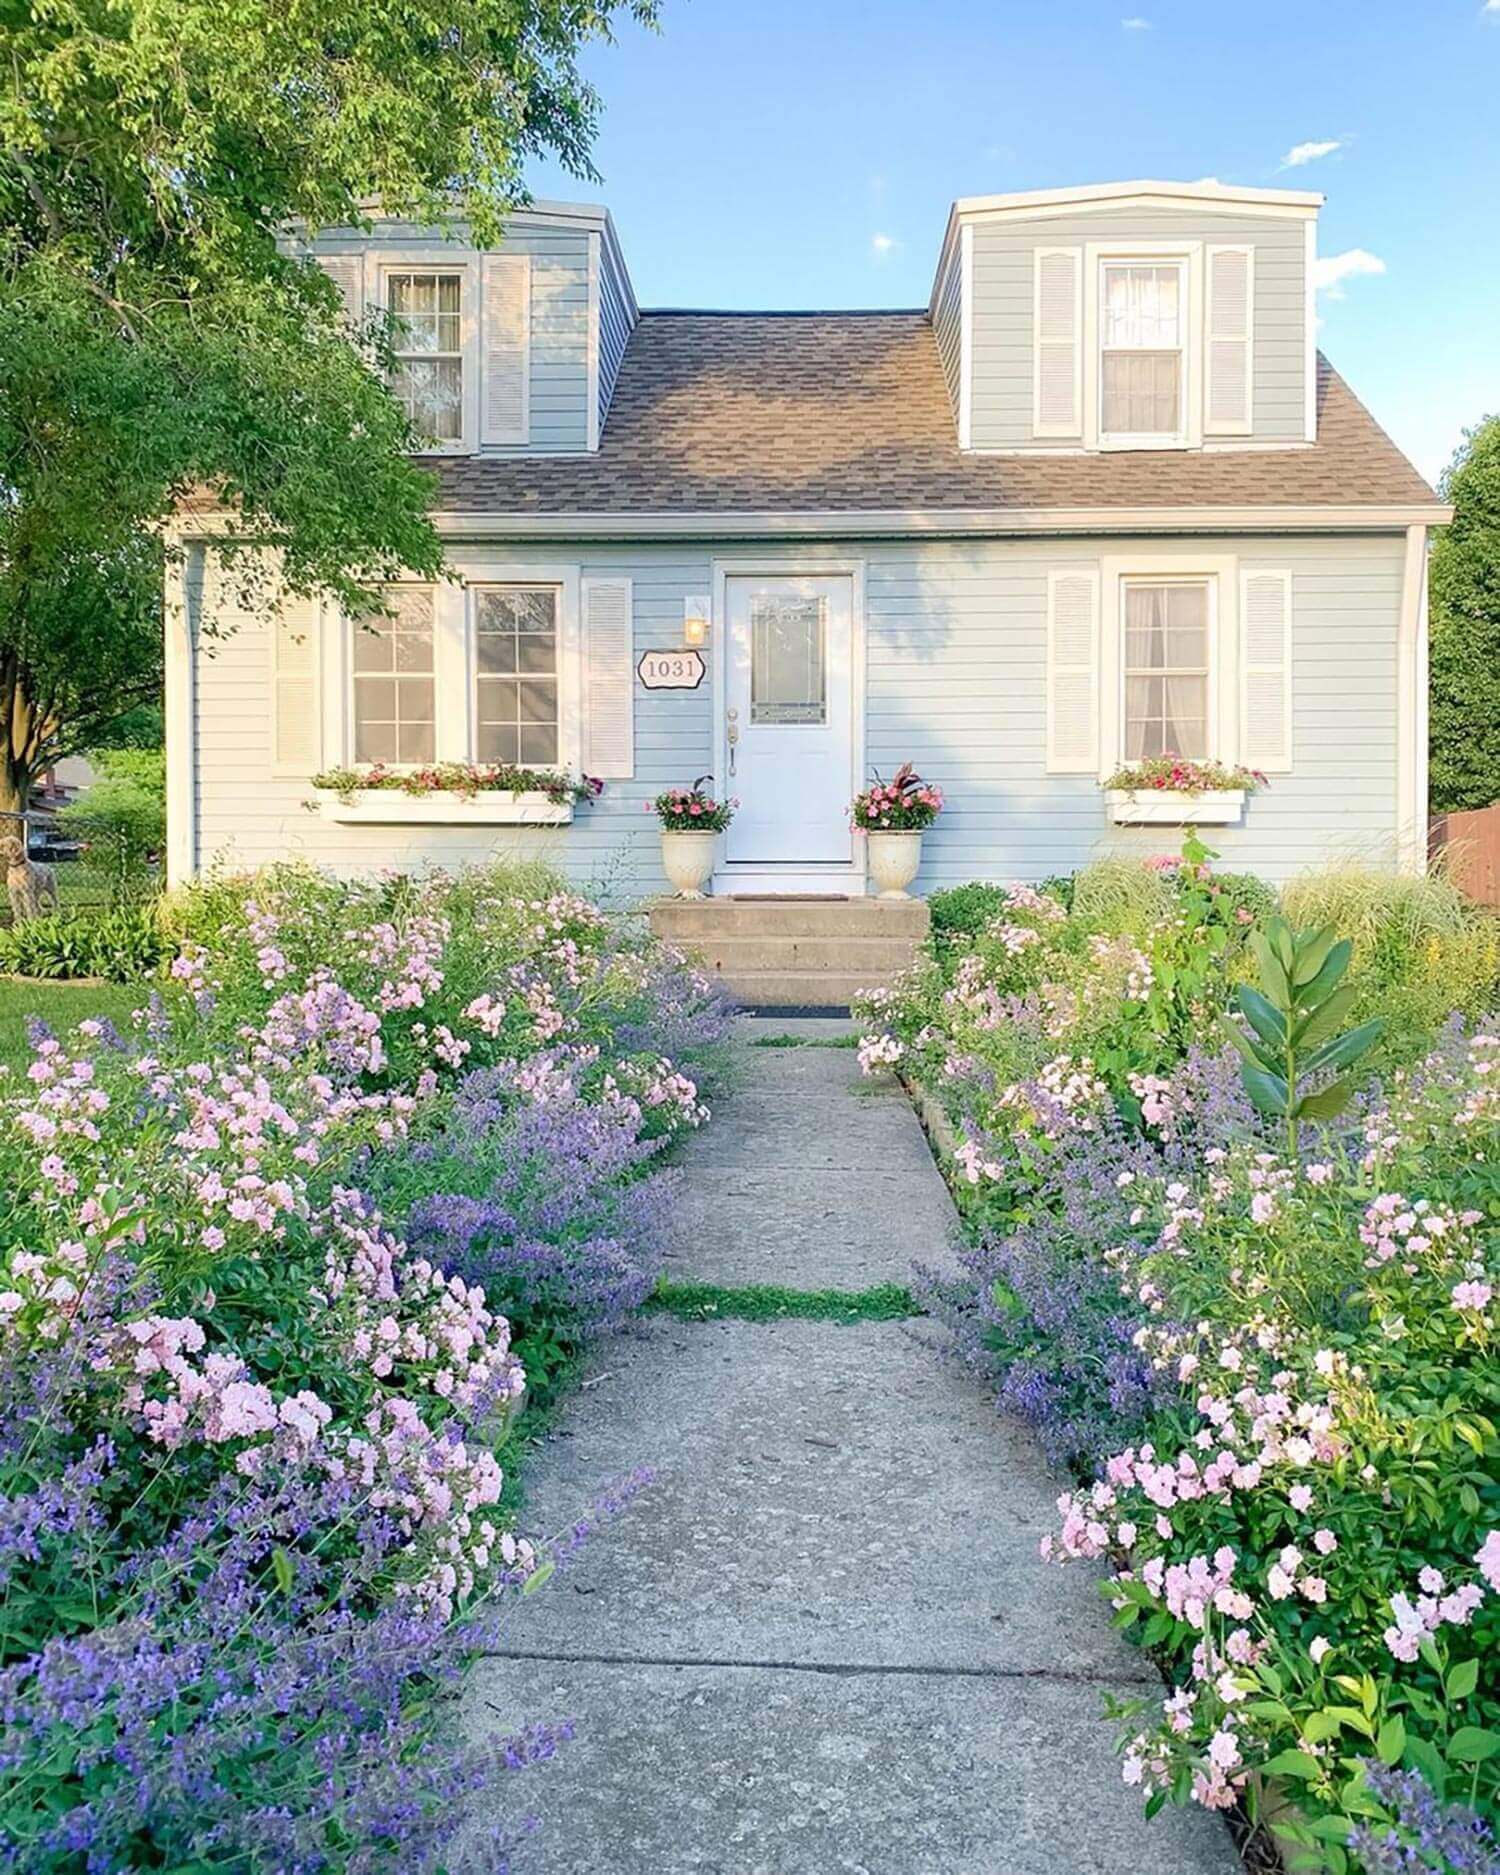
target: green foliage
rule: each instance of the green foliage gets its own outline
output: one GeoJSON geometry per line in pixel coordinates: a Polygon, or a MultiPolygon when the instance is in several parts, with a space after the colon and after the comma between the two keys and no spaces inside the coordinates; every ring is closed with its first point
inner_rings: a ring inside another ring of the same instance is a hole
{"type": "Polygon", "coordinates": [[[57,816],[64,830],[83,844],[90,868],[102,876],[111,904],[127,905],[155,888],[151,867],[165,843],[165,781],[164,750],[159,748],[100,750],[92,756],[99,776],[80,799],[57,816]]]}
{"type": "MultiPolygon", "coordinates": [[[[360,225],[368,202],[421,224],[462,217],[482,244],[494,244],[529,160],[545,156],[587,175],[598,100],[576,67],[579,47],[608,34],[613,5],[544,0],[312,0],[296,8],[255,0],[228,12],[214,0],[60,0],[44,9],[11,9],[6,18],[7,99],[0,120],[0,620],[1,805],[12,805],[31,774],[158,691],[161,578],[173,548],[160,525],[186,493],[208,489],[280,548],[286,583],[359,604],[362,590],[400,568],[435,574],[442,558],[425,510],[432,480],[406,457],[416,438],[382,377],[390,336],[377,319],[351,344],[332,285],[278,242],[285,228],[360,225]]],[[[635,17],[650,19],[653,0],[629,0],[635,17]]],[[[255,580],[249,597],[267,603],[271,586],[255,580]]]]}
{"type": "Polygon", "coordinates": [[[924,1313],[906,1286],[888,1282],[858,1291],[830,1289],[810,1291],[776,1285],[725,1287],[704,1282],[675,1282],[661,1279],[647,1304],[648,1310],[672,1315],[684,1320],[739,1319],[759,1322],[787,1319],[825,1320],[848,1326],[858,1322],[904,1319],[924,1313]]]}
{"type": "Polygon", "coordinates": [[[1489,416],[1468,433],[1441,480],[1441,493],[1454,507],[1454,521],[1436,532],[1429,569],[1431,621],[1430,696],[1430,800],[1435,812],[1482,808],[1500,798],[1500,416],[1489,416]]]}
{"type": "Polygon", "coordinates": [[[1368,1052],[1385,1028],[1381,1017],[1340,1033],[1358,992],[1343,981],[1353,954],[1352,942],[1338,937],[1335,925],[1297,932],[1279,915],[1251,935],[1250,946],[1259,970],[1260,989],[1242,983],[1237,989],[1237,1003],[1249,1026],[1248,1033],[1226,1015],[1222,1020],[1223,1032],[1242,1057],[1242,1081],[1258,1112],[1285,1120],[1288,1156],[1296,1160],[1299,1121],[1330,1121],[1343,1111],[1353,1093],[1353,1082],[1342,1073],[1368,1052]],[[1327,1072],[1341,1075],[1312,1090],[1306,1083],[1327,1072]]]}
{"type": "Polygon", "coordinates": [[[120,983],[135,983],[150,975],[172,954],[172,946],[149,907],[123,905],[101,912],[78,911],[49,914],[0,931],[0,973],[43,979],[93,978],[120,983]]]}
{"type": "Polygon", "coordinates": [[[996,884],[976,881],[934,892],[928,898],[931,938],[936,946],[944,948],[974,937],[999,913],[1005,903],[1006,887],[996,884]]]}
{"type": "Polygon", "coordinates": [[[1441,873],[1421,877],[1348,864],[1297,878],[1282,888],[1281,905],[1286,917],[1297,927],[1333,926],[1354,945],[1349,981],[1358,991],[1351,1015],[1356,1022],[1381,1014],[1388,1018],[1388,1032],[1380,1050],[1383,1062],[1398,1062],[1420,1051],[1454,1009],[1475,1020],[1488,1014],[1500,999],[1500,918],[1468,902],[1441,873]]]}

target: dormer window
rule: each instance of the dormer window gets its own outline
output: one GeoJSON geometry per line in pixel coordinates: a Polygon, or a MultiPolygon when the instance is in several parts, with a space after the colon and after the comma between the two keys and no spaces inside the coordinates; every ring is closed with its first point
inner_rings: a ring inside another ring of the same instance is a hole
{"type": "Polygon", "coordinates": [[[1117,444],[1181,443],[1185,431],[1187,288],[1185,262],[1101,260],[1099,285],[1100,383],[1100,441],[1117,444]]]}
{"type": "Polygon", "coordinates": [[[414,427],[435,445],[462,441],[464,429],[464,370],[463,273],[459,271],[412,271],[391,271],[386,275],[387,307],[398,323],[395,338],[396,371],[392,387],[407,409],[414,427]]]}

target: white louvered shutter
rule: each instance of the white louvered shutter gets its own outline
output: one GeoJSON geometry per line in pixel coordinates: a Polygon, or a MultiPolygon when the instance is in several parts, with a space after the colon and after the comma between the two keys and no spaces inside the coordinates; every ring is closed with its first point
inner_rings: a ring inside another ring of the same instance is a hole
{"type": "Polygon", "coordinates": [[[1211,246],[1207,253],[1207,341],[1205,433],[1220,435],[1249,434],[1252,427],[1253,340],[1253,250],[1244,246],[1211,246]]]}
{"type": "Polygon", "coordinates": [[[585,773],[603,779],[630,779],[634,770],[634,661],[632,583],[628,578],[594,577],[582,580],[584,725],[582,766],[585,773]]]}
{"type": "Polygon", "coordinates": [[[363,257],[356,254],[318,256],[318,263],[338,291],[343,302],[346,317],[351,327],[357,327],[363,316],[363,257]]]}
{"type": "Polygon", "coordinates": [[[1292,767],[1292,577],[1289,571],[1257,572],[1243,574],[1241,592],[1241,761],[1247,766],[1269,772],[1286,772],[1292,767]]]}
{"type": "Polygon", "coordinates": [[[1047,771],[1051,773],[1096,773],[1099,760],[1099,629],[1099,577],[1096,571],[1054,572],[1048,577],[1047,645],[1047,771]]]}
{"type": "Polygon", "coordinates": [[[1079,248],[1041,249],[1035,253],[1035,334],[1034,433],[1038,436],[1077,436],[1081,428],[1081,304],[1082,256],[1079,248]]]}
{"type": "Polygon", "coordinates": [[[319,652],[317,603],[310,599],[287,595],[271,625],[272,688],[272,731],[271,766],[273,774],[308,779],[321,768],[321,725],[318,677],[319,652]]]}
{"type": "Polygon", "coordinates": [[[491,445],[517,445],[529,441],[529,396],[531,263],[529,255],[489,254],[482,261],[482,442],[491,445]]]}

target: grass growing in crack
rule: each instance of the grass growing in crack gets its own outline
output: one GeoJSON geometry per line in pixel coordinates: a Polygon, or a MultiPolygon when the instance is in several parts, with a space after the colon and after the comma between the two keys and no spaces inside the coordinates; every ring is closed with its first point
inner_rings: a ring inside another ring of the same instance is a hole
{"type": "Polygon", "coordinates": [[[859,1322],[903,1319],[925,1313],[910,1291],[903,1284],[887,1283],[856,1291],[835,1289],[806,1290],[777,1285],[730,1287],[701,1282],[673,1282],[662,1279],[647,1302],[647,1311],[670,1314],[682,1320],[736,1319],[760,1322],[787,1319],[827,1320],[846,1326],[859,1322]]]}
{"type": "Polygon", "coordinates": [[[775,1049],[812,1048],[855,1049],[859,1040],[858,1034],[804,1037],[784,1032],[752,1038],[749,1043],[750,1047],[775,1049]]]}

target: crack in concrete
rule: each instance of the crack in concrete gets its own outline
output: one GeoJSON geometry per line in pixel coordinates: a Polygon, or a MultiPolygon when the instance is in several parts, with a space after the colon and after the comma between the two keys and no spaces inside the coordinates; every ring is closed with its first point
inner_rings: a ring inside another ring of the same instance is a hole
{"type": "Polygon", "coordinates": [[[1049,1667],[974,1666],[912,1663],[846,1663],[764,1658],[622,1654],[506,1648],[485,1650],[482,1658],[547,1664],[701,1668],[805,1673],[834,1677],[889,1676],[1044,1682],[1081,1686],[1116,1687],[1161,1687],[1160,1675],[1145,1673],[1137,1675],[1106,1674],[1049,1667]]]}

